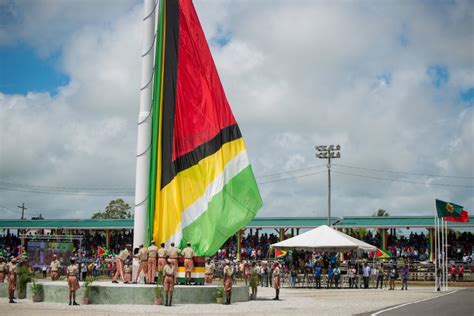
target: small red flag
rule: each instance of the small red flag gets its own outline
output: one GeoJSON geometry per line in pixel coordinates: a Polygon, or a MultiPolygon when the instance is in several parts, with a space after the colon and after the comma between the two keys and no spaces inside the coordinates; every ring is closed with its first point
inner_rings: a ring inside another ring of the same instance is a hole
{"type": "Polygon", "coordinates": [[[444,221],[451,222],[469,222],[470,220],[469,216],[467,211],[463,210],[461,212],[461,217],[443,217],[444,221]]]}
{"type": "Polygon", "coordinates": [[[98,248],[98,255],[101,256],[106,254],[106,252],[100,245],[98,248]]]}

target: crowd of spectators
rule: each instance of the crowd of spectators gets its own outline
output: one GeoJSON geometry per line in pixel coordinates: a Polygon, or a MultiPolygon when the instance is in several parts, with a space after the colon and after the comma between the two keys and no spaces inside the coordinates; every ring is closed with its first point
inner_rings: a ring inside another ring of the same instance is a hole
{"type": "MultiPolygon", "coordinates": [[[[401,234],[395,235],[387,234],[387,249],[394,258],[400,257],[407,258],[413,261],[423,261],[429,258],[429,238],[423,233],[412,232],[406,236],[401,234]]],[[[248,234],[243,237],[240,250],[241,260],[262,260],[270,257],[274,257],[270,245],[279,241],[278,235],[273,234],[262,233],[252,235],[248,234]]],[[[106,234],[102,231],[68,231],[69,235],[76,236],[72,239],[74,249],[81,257],[90,258],[96,258],[99,247],[106,247],[106,234]]],[[[464,260],[467,256],[471,256],[474,242],[474,234],[470,232],[458,232],[450,231],[448,234],[449,258],[458,261],[464,260]]],[[[133,244],[133,232],[128,230],[111,231],[109,238],[109,251],[116,254],[127,244],[133,244]]],[[[18,256],[21,240],[16,234],[6,233],[0,236],[0,248],[4,253],[18,256]]],[[[216,259],[237,259],[237,239],[234,234],[216,253],[216,259]]],[[[348,233],[354,237],[382,248],[382,238],[379,232],[375,232],[358,230],[348,233]]],[[[285,260],[298,261],[306,261],[310,258],[290,257],[285,260]]],[[[329,257],[323,260],[330,261],[329,257]]],[[[58,234],[62,232],[54,232],[58,234]]]]}

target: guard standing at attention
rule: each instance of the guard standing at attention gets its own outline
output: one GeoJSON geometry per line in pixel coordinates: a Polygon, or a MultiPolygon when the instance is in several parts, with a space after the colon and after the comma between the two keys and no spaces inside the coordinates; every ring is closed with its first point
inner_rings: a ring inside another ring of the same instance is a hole
{"type": "Polygon", "coordinates": [[[59,279],[59,274],[60,262],[57,258],[57,256],[55,253],[53,256],[53,260],[51,261],[50,266],[51,280],[54,281],[59,279]]]}
{"type": "Polygon", "coordinates": [[[158,272],[161,272],[164,266],[166,265],[167,261],[168,253],[164,243],[161,243],[161,247],[158,251],[158,272]]]}
{"type": "Polygon", "coordinates": [[[79,273],[79,268],[77,264],[76,263],[76,258],[72,256],[70,260],[71,264],[67,267],[67,279],[69,290],[69,305],[79,305],[76,301],[76,292],[80,287],[79,282],[77,276],[79,273]]]}
{"type": "Polygon", "coordinates": [[[140,276],[141,271],[143,271],[145,275],[145,284],[146,282],[147,271],[148,261],[148,256],[147,249],[143,244],[139,246],[139,250],[137,255],[135,256],[134,257],[139,259],[140,263],[135,280],[133,283],[136,284],[140,276]]]}
{"type": "Polygon", "coordinates": [[[8,269],[8,285],[9,303],[17,303],[13,300],[14,298],[14,292],[16,288],[18,271],[17,262],[15,258],[12,258],[9,264],[8,269]]]}
{"type": "Polygon", "coordinates": [[[126,261],[126,262],[124,265],[124,284],[127,284],[132,282],[132,262],[130,261],[126,261]]]}
{"type": "Polygon", "coordinates": [[[212,282],[214,274],[215,267],[213,263],[212,264],[211,259],[207,259],[207,261],[205,264],[205,283],[208,284],[212,284],[212,282]]]}
{"type": "Polygon", "coordinates": [[[281,275],[280,277],[281,271],[279,265],[280,264],[276,262],[273,267],[273,271],[272,275],[273,279],[273,287],[275,288],[276,294],[275,298],[272,299],[274,300],[279,300],[279,295],[281,284],[281,275]]]}
{"type": "Polygon", "coordinates": [[[165,306],[171,306],[172,304],[172,300],[175,281],[176,275],[176,270],[170,258],[168,258],[166,264],[163,268],[164,279],[163,282],[163,286],[165,293],[165,306]]]}
{"type": "Polygon", "coordinates": [[[224,277],[223,281],[225,296],[226,300],[224,304],[229,305],[231,304],[232,287],[233,281],[232,275],[233,277],[234,270],[230,264],[230,262],[227,258],[225,261],[225,266],[223,270],[223,273],[224,277]]]}
{"type": "Polygon", "coordinates": [[[7,267],[6,263],[4,262],[4,258],[2,257],[0,257],[0,283],[3,283],[6,275],[7,267]]]}
{"type": "Polygon", "coordinates": [[[148,263],[147,268],[148,270],[147,281],[150,285],[155,283],[156,269],[157,263],[158,249],[155,244],[155,240],[152,240],[150,245],[147,250],[148,256],[148,263]]]}
{"type": "Polygon", "coordinates": [[[184,258],[185,274],[185,279],[186,285],[191,285],[191,273],[193,272],[194,268],[194,264],[193,260],[194,256],[195,255],[193,250],[191,247],[191,243],[188,242],[186,248],[182,250],[182,253],[185,259],[184,258]]]}
{"type": "Polygon", "coordinates": [[[119,255],[115,257],[116,265],[116,272],[113,277],[112,283],[118,283],[117,279],[120,275],[120,277],[124,283],[125,281],[123,268],[125,263],[127,259],[130,254],[129,249],[130,245],[127,245],[124,249],[120,251],[119,255]]]}
{"type": "Polygon", "coordinates": [[[171,262],[174,266],[175,267],[175,271],[178,271],[178,256],[181,252],[181,250],[175,247],[174,241],[173,243],[172,241],[170,249],[168,251],[168,255],[171,262]]]}

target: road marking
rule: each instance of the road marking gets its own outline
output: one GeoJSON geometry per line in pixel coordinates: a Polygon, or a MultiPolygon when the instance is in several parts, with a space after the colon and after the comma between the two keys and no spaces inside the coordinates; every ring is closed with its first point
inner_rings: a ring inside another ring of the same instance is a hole
{"type": "Polygon", "coordinates": [[[460,290],[456,290],[451,292],[436,296],[424,299],[406,303],[402,304],[392,307],[379,311],[375,313],[372,313],[371,316],[375,316],[385,312],[400,308],[405,306],[422,302],[438,298],[452,294],[453,294],[459,291],[460,290]]]}

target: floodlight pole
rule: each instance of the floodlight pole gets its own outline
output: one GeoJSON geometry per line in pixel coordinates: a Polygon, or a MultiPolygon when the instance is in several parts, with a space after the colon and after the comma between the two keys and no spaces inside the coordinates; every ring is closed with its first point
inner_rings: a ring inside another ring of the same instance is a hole
{"type": "Polygon", "coordinates": [[[328,161],[327,165],[328,173],[328,226],[332,227],[331,214],[331,159],[339,158],[341,157],[340,153],[341,145],[318,145],[320,146],[315,146],[315,150],[319,152],[315,156],[320,159],[327,159],[328,161]]]}

